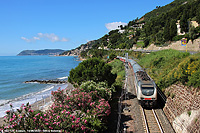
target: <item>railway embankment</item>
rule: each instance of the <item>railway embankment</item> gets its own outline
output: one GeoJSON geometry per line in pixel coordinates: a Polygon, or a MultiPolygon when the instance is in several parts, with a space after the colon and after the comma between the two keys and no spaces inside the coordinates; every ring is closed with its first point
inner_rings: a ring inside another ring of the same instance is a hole
{"type": "Polygon", "coordinates": [[[177,133],[188,133],[190,132],[195,133],[200,132],[200,92],[197,88],[189,87],[185,86],[180,83],[176,83],[178,84],[174,84],[169,87],[165,89],[165,95],[167,96],[167,100],[164,108],[163,109],[164,112],[166,116],[170,122],[174,129],[177,133]]]}

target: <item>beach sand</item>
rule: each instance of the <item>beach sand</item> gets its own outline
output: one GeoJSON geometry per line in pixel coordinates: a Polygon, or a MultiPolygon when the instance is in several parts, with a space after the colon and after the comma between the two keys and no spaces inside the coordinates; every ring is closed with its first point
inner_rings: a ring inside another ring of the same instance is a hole
{"type": "MultiPolygon", "coordinates": [[[[31,109],[34,110],[38,110],[45,111],[49,109],[53,102],[52,100],[52,96],[50,96],[46,98],[36,102],[32,104],[31,105],[31,109]]],[[[73,90],[74,88],[72,84],[68,83],[67,82],[68,86],[64,89],[69,90],[73,90]]],[[[6,123],[4,121],[5,118],[4,117],[0,117],[0,126],[1,126],[6,123]]]]}

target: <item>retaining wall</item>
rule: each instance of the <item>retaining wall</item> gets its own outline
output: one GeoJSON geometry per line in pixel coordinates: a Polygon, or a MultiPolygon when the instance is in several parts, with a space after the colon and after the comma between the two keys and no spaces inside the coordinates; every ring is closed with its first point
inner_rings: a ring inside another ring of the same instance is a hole
{"type": "Polygon", "coordinates": [[[168,119],[172,125],[174,129],[177,133],[187,133],[192,132],[192,133],[196,132],[199,133],[200,131],[200,89],[196,88],[189,88],[179,83],[177,83],[165,89],[165,95],[168,97],[164,109],[163,109],[168,119]]]}

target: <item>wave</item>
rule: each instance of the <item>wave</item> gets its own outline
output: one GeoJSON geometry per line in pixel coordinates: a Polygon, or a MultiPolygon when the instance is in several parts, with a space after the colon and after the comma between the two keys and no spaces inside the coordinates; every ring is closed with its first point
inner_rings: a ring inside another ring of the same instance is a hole
{"type": "Polygon", "coordinates": [[[66,77],[56,78],[60,80],[67,79],[68,79],[68,76],[64,76],[66,77]]]}
{"type": "Polygon", "coordinates": [[[25,104],[29,102],[29,104],[31,104],[35,103],[35,102],[43,99],[46,98],[51,95],[51,91],[55,91],[56,90],[60,87],[61,89],[65,89],[67,86],[67,84],[63,84],[61,85],[51,85],[46,87],[42,89],[38,92],[33,92],[16,98],[7,100],[0,100],[0,117],[2,117],[6,115],[6,113],[5,112],[10,109],[10,104],[12,104],[14,108],[13,109],[15,110],[19,108],[22,104],[25,104]]]}

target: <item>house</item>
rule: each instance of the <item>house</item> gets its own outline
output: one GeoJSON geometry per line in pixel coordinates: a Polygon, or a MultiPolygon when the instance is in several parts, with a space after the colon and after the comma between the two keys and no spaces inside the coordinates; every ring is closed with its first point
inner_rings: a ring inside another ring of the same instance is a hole
{"type": "MultiPolygon", "coordinates": [[[[185,33],[186,32],[181,33],[180,20],[177,20],[177,24],[176,22],[177,28],[177,35],[184,35],[185,33]]],[[[188,27],[192,27],[191,26],[195,27],[195,28],[199,26],[198,22],[196,21],[188,21],[188,27]]]]}

